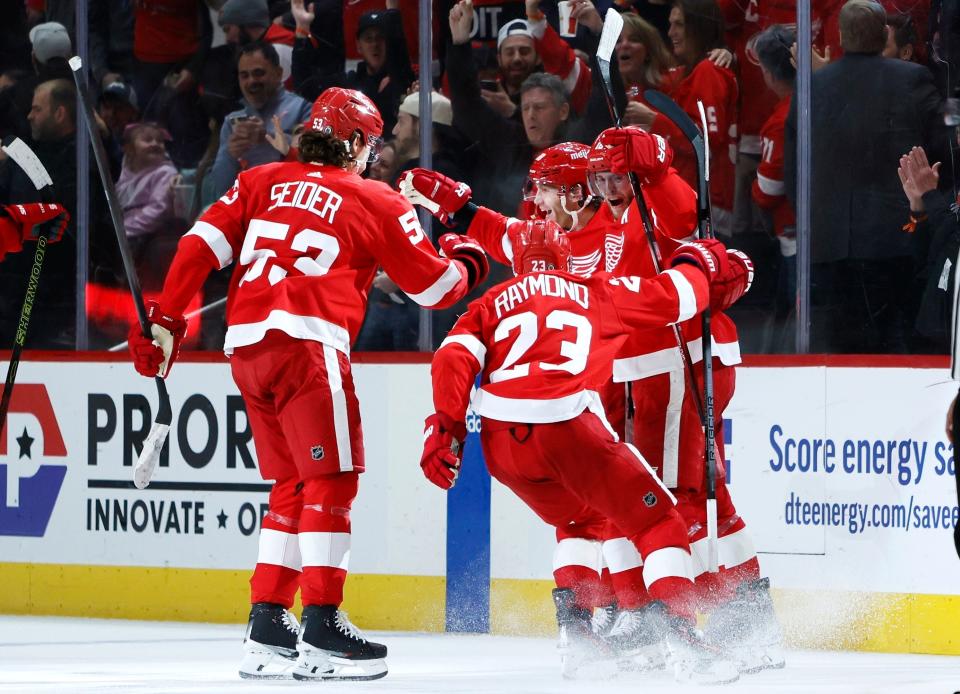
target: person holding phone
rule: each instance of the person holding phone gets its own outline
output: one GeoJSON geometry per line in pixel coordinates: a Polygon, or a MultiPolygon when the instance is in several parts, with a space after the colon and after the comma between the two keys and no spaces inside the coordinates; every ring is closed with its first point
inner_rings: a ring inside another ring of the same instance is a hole
{"type": "Polygon", "coordinates": [[[278,117],[282,133],[289,137],[295,126],[306,121],[311,104],[282,86],[282,69],[277,52],[271,44],[256,40],[241,48],[237,65],[239,86],[243,97],[241,101],[243,108],[227,115],[221,130],[219,149],[210,174],[210,184],[206,191],[205,202],[209,203],[222,195],[229,189],[239,172],[263,164],[282,160],[284,155],[267,140],[268,135],[277,135],[274,117],[278,117]]]}

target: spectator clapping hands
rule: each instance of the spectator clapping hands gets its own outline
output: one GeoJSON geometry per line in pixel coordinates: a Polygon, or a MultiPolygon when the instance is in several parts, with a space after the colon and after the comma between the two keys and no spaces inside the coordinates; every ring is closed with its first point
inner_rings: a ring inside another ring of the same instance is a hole
{"type": "Polygon", "coordinates": [[[922,147],[913,147],[910,152],[900,157],[898,172],[904,192],[910,202],[911,211],[919,212],[924,210],[923,195],[928,192],[936,189],[939,181],[940,161],[930,166],[925,152],[922,147]]]}

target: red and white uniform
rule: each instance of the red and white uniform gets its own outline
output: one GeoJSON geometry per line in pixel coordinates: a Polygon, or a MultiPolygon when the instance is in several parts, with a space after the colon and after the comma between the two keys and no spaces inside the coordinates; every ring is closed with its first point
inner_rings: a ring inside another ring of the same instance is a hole
{"type": "Polygon", "coordinates": [[[169,312],[178,315],[210,271],[235,263],[228,296],[225,350],[231,357],[232,373],[246,404],[263,478],[276,480],[261,533],[257,568],[251,581],[253,602],[274,602],[290,608],[299,582],[304,604],[340,604],[350,545],[349,511],[365,464],[358,405],[348,355],[364,316],[367,293],[379,265],[417,302],[430,309],[449,306],[467,294],[467,272],[459,262],[440,258],[424,234],[411,205],[389,187],[334,167],[295,162],[264,165],[241,173],[232,189],[206,212],[181,240],[159,303],[169,312]]]}
{"type": "Polygon", "coordinates": [[[279,330],[294,338],[321,342],[347,355],[364,318],[367,292],[379,265],[419,304],[430,309],[450,306],[466,293],[467,276],[461,264],[439,257],[420,227],[415,211],[404,198],[381,182],[369,181],[337,168],[296,162],[286,162],[260,166],[240,174],[234,186],[198,220],[180,243],[207,254],[220,269],[237,260],[228,296],[226,352],[259,342],[270,328],[279,330]]]}
{"type": "MultiPolygon", "coordinates": [[[[736,79],[731,71],[717,66],[709,60],[703,59],[677,85],[670,95],[695,123],[700,124],[701,120],[697,102],[703,102],[708,124],[710,153],[710,178],[711,201],[715,207],[728,211],[733,210],[734,188],[734,169],[737,151],[737,111],[738,91],[736,79]]],[[[674,151],[673,165],[688,184],[696,190],[698,178],[696,158],[689,142],[679,129],[665,116],[658,114],[649,131],[666,137],[674,151]]]]}
{"type": "MultiPolygon", "coordinates": [[[[653,598],[665,600],[684,616],[692,615],[687,592],[692,577],[685,525],[673,508],[673,498],[633,447],[620,443],[606,421],[597,389],[609,379],[612,358],[632,329],[663,326],[690,318],[704,307],[710,290],[700,269],[683,265],[648,280],[635,277],[614,278],[601,272],[584,279],[566,272],[526,273],[492,288],[470,306],[445,339],[434,358],[432,372],[435,409],[463,422],[473,381],[480,372],[480,385],[473,399],[473,410],[482,417],[481,439],[490,474],[514,490],[540,517],[558,529],[558,540],[570,524],[597,528],[608,518],[618,525],[644,558],[649,571],[643,577],[653,598]]],[[[559,587],[575,587],[581,606],[591,605],[600,571],[599,561],[593,568],[593,587],[581,575],[579,585],[563,585],[574,577],[555,574],[559,587]]]]}
{"type": "Polygon", "coordinates": [[[752,196],[758,206],[770,212],[772,216],[775,232],[780,239],[781,249],[786,257],[795,254],[795,212],[785,194],[783,177],[784,155],[784,128],[790,105],[790,95],[781,100],[761,131],[762,143],[762,156],[757,172],[757,178],[752,187],[752,196]]]}

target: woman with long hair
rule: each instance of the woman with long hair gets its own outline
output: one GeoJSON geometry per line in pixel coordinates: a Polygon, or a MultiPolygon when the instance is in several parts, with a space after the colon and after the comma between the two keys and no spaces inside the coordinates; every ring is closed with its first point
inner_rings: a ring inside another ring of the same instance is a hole
{"type": "MultiPolygon", "coordinates": [[[[682,76],[671,96],[699,126],[701,119],[697,102],[701,102],[706,116],[709,139],[710,181],[714,229],[720,234],[730,236],[732,229],[732,211],[734,195],[734,167],[736,159],[738,86],[733,72],[710,59],[711,52],[724,47],[724,24],[721,12],[715,0],[675,0],[670,15],[669,38],[682,76]]],[[[691,185],[696,187],[699,173],[693,151],[685,137],[662,116],[655,119],[651,130],[669,137],[675,153],[674,166],[691,185]]]]}

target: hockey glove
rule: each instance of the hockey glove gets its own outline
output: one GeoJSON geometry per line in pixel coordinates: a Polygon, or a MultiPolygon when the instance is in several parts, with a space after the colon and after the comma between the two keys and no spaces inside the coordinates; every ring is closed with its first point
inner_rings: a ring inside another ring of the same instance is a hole
{"type": "Polygon", "coordinates": [[[461,464],[460,453],[461,445],[466,435],[466,428],[464,422],[455,422],[450,416],[438,411],[425,419],[424,442],[424,449],[420,464],[424,474],[428,480],[442,489],[447,490],[453,487],[458,476],[461,464]]]}
{"type": "Polygon", "coordinates": [[[42,235],[50,244],[60,240],[70,219],[69,213],[58,203],[25,203],[7,205],[0,208],[0,250],[11,252],[19,251],[23,241],[34,241],[42,235]]]}
{"type": "Polygon", "coordinates": [[[750,289],[754,276],[754,267],[750,258],[741,251],[733,249],[726,249],[727,272],[715,276],[710,285],[710,310],[715,311],[724,311],[732,305],[750,289]]]}
{"type": "Polygon", "coordinates": [[[661,181],[667,173],[673,158],[673,152],[664,138],[635,127],[626,127],[610,132],[607,136],[611,148],[608,152],[611,172],[619,174],[636,173],[642,184],[655,184],[661,181]]]}
{"type": "Polygon", "coordinates": [[[450,226],[449,219],[470,201],[472,191],[468,185],[454,180],[442,174],[424,168],[415,168],[403,174],[398,184],[398,189],[413,205],[419,205],[427,209],[445,225],[450,226]]]}
{"type": "Polygon", "coordinates": [[[724,276],[729,273],[726,249],[721,242],[714,239],[702,239],[680,245],[669,258],[666,264],[671,268],[684,263],[695,265],[701,269],[709,282],[713,282],[715,277],[724,276]]]}
{"type": "Polygon", "coordinates": [[[489,273],[489,262],[487,256],[482,247],[471,238],[453,233],[445,233],[438,240],[441,256],[460,261],[466,268],[468,275],[468,283],[470,292],[485,280],[489,273]]]}
{"type": "Polygon", "coordinates": [[[186,320],[181,316],[171,316],[163,312],[156,301],[148,301],[146,305],[147,314],[153,339],[149,339],[142,334],[139,323],[133,325],[128,334],[128,345],[137,372],[146,377],[160,376],[166,379],[178,355],[180,344],[186,333],[186,320]]]}

